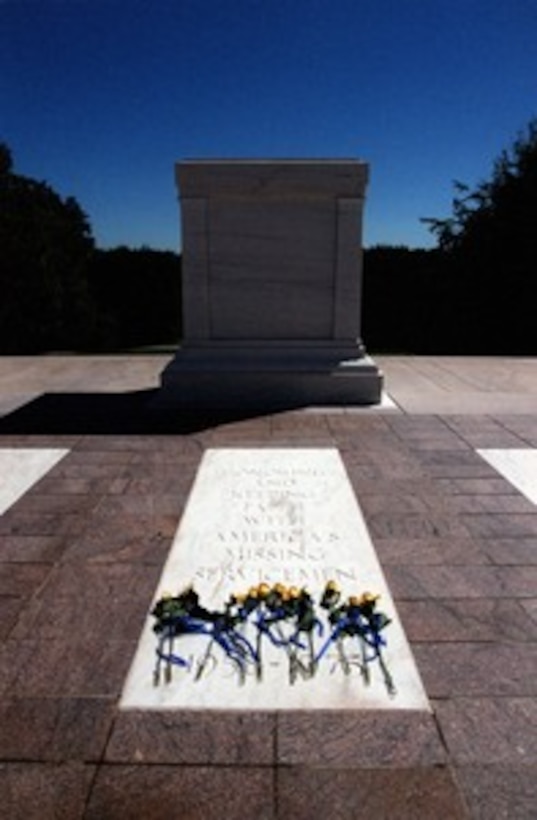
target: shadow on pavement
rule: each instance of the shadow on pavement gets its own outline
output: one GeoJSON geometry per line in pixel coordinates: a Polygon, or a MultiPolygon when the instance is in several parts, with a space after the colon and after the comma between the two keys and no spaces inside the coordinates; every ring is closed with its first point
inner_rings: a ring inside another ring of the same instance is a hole
{"type": "Polygon", "coordinates": [[[272,411],[255,409],[203,409],[161,408],[154,405],[158,389],[117,394],[93,393],[64,393],[44,394],[0,419],[0,434],[43,435],[78,434],[82,435],[101,434],[127,435],[150,434],[186,434],[201,431],[234,422],[261,417],[272,411]]]}

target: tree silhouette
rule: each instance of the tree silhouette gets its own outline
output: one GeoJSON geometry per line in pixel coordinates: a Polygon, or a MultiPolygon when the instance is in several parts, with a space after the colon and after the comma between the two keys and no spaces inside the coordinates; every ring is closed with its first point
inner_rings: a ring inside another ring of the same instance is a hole
{"type": "Polygon", "coordinates": [[[10,149],[3,143],[0,147],[0,253],[2,260],[0,275],[0,350],[5,353],[35,352],[81,345],[84,341],[92,324],[92,310],[87,283],[87,266],[95,247],[87,218],[74,198],[62,199],[48,184],[13,173],[10,149]]]}
{"type": "Polygon", "coordinates": [[[494,163],[490,179],[479,183],[475,189],[459,182],[455,183],[456,195],[453,201],[451,217],[446,219],[425,218],[440,247],[451,258],[454,302],[454,318],[460,325],[468,346],[477,352],[531,353],[537,351],[537,341],[534,330],[534,302],[537,291],[537,233],[534,228],[537,221],[537,120],[532,120],[527,127],[494,163]]]}
{"type": "Polygon", "coordinates": [[[90,276],[90,291],[102,320],[106,318],[108,329],[108,345],[123,348],[139,347],[149,345],[178,343],[181,335],[181,259],[177,253],[153,250],[149,248],[131,249],[123,246],[108,250],[98,250],[94,255],[90,276]]]}
{"type": "Polygon", "coordinates": [[[522,242],[521,250],[525,250],[529,241],[531,247],[535,247],[535,235],[534,226],[537,213],[537,120],[532,120],[527,127],[527,132],[519,135],[510,149],[504,150],[494,163],[491,180],[481,182],[473,191],[466,184],[456,181],[454,185],[458,196],[453,199],[453,216],[447,219],[426,218],[421,221],[429,224],[431,230],[437,237],[440,247],[448,251],[461,251],[468,252],[475,246],[481,250],[493,245],[504,250],[506,242],[522,242]]]}
{"type": "Polygon", "coordinates": [[[364,340],[371,351],[393,353],[397,352],[423,354],[449,353],[454,343],[450,312],[450,267],[447,255],[439,250],[410,249],[404,246],[379,246],[364,249],[363,315],[362,320],[364,340]]]}
{"type": "Polygon", "coordinates": [[[2,177],[12,172],[13,164],[11,151],[8,146],[4,143],[0,143],[0,177],[2,177]]]}

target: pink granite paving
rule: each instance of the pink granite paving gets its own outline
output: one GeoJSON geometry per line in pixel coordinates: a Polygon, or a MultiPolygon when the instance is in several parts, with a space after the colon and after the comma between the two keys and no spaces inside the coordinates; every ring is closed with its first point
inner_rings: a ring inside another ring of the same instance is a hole
{"type": "MultiPolygon", "coordinates": [[[[252,818],[454,818],[529,820],[537,815],[537,510],[476,454],[475,447],[537,447],[537,414],[488,415],[380,413],[292,412],[239,419],[226,417],[167,419],[156,435],[137,401],[113,404],[95,420],[83,414],[68,420],[64,434],[56,429],[66,421],[65,406],[49,405],[44,416],[24,408],[0,418],[0,447],[69,446],[72,452],[0,518],[0,817],[84,820],[252,818]],[[362,507],[434,712],[151,713],[118,711],[118,700],[154,588],[184,508],[202,453],[208,447],[308,447],[338,447],[362,507]]],[[[80,395],[67,409],[80,408],[80,395]]]]}

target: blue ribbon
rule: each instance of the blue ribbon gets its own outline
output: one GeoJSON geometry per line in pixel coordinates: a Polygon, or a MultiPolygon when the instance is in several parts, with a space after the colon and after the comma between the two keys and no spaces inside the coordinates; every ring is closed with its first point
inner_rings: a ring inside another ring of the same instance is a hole
{"type": "MultiPolygon", "coordinates": [[[[165,640],[170,641],[170,651],[174,637],[187,634],[204,635],[216,642],[228,658],[244,672],[246,663],[260,664],[260,653],[247,638],[235,626],[247,624],[251,616],[256,615],[253,625],[258,630],[258,638],[265,634],[273,645],[279,648],[308,649],[301,636],[307,631],[296,624],[293,633],[286,637],[274,634],[273,629],[282,623],[296,622],[296,614],[290,612],[283,607],[276,607],[267,611],[256,607],[240,607],[238,617],[232,618],[228,612],[208,620],[185,613],[166,615],[157,621],[154,630],[159,636],[157,652],[158,664],[162,661],[189,669],[192,663],[174,652],[164,652],[165,640]]],[[[317,665],[333,643],[342,637],[356,637],[361,643],[363,663],[369,663],[378,658],[382,664],[381,649],[387,643],[380,633],[387,621],[380,613],[371,612],[366,615],[358,608],[354,607],[340,616],[334,627],[312,662],[317,665]],[[373,651],[366,656],[363,644],[373,651]]],[[[316,631],[319,637],[324,633],[323,623],[317,618],[313,618],[311,632],[316,631]]]]}
{"type": "Polygon", "coordinates": [[[241,635],[231,626],[227,627],[218,622],[212,623],[187,615],[177,615],[164,619],[157,630],[162,633],[162,641],[157,653],[160,659],[182,666],[189,666],[188,662],[179,656],[164,652],[161,647],[164,639],[186,634],[201,635],[206,635],[215,641],[230,659],[242,667],[244,662],[251,658],[254,662],[258,662],[257,653],[246,637],[241,635]]]}
{"type": "Polygon", "coordinates": [[[353,615],[347,615],[342,617],[321,648],[315,659],[316,664],[320,661],[329,648],[342,634],[351,637],[356,637],[375,650],[373,655],[367,658],[364,658],[365,662],[370,662],[376,659],[380,653],[380,647],[387,644],[376,628],[359,614],[353,615]]]}

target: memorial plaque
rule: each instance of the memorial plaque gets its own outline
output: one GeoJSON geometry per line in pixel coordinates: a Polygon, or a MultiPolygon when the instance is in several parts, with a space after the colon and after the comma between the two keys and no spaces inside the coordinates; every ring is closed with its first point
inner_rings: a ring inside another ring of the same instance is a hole
{"type": "Polygon", "coordinates": [[[261,675],[251,664],[242,679],[233,661],[219,643],[205,634],[176,636],[174,651],[185,663],[172,668],[171,680],[153,682],[157,638],[152,629],[154,617],[148,616],[120,703],[123,708],[167,709],[180,708],[241,709],[312,709],[405,708],[428,709],[428,702],[376,554],[339,454],[336,449],[216,449],[205,452],[198,474],[155,595],[154,604],[167,591],[173,595],[192,584],[205,608],[221,610],[232,593],[239,594],[259,585],[306,588],[320,613],[318,603],[328,580],[338,584],[343,598],[368,592],[381,594],[377,607],[392,620],[383,633],[387,642],[381,653],[396,689],[390,693],[381,664],[375,661],[368,664],[366,677],[358,654],[358,643],[346,639],[345,657],[330,636],[331,626],[327,618],[313,632],[314,651],[303,635],[296,644],[281,646],[263,636],[261,675]],[[313,652],[318,659],[314,674],[307,674],[307,656],[313,652]]]}

